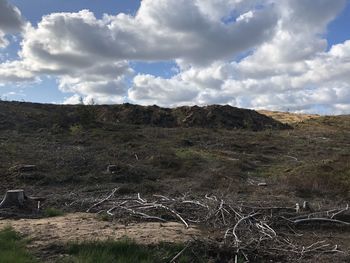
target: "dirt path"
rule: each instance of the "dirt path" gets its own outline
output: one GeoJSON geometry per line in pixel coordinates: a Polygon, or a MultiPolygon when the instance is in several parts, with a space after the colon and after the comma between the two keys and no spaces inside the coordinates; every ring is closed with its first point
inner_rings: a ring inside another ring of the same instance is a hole
{"type": "Polygon", "coordinates": [[[112,239],[115,240],[126,236],[142,244],[155,244],[161,242],[183,242],[190,239],[193,236],[198,236],[201,232],[195,228],[186,229],[182,224],[173,222],[165,223],[133,223],[126,225],[110,222],[105,222],[97,219],[95,215],[83,213],[74,213],[59,217],[39,219],[2,220],[0,220],[0,229],[10,225],[17,231],[28,236],[32,239],[32,247],[40,247],[49,245],[55,243],[65,243],[71,241],[102,240],[112,239]]]}

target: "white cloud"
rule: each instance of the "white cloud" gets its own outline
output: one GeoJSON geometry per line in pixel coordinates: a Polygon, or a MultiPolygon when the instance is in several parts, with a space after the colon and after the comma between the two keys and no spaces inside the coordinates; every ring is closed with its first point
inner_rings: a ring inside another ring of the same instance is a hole
{"type": "Polygon", "coordinates": [[[35,75],[30,69],[26,68],[25,64],[20,61],[7,61],[5,62],[0,64],[0,84],[3,84],[9,82],[14,82],[33,81],[37,80],[37,79],[35,75]]]}
{"type": "MultiPolygon", "coordinates": [[[[331,1],[303,1],[288,0],[275,2],[275,6],[280,11],[280,15],[275,32],[271,39],[266,41],[255,49],[250,55],[238,62],[223,61],[214,63],[206,67],[184,67],[180,73],[172,78],[162,80],[163,86],[171,86],[175,83],[186,85],[188,90],[197,87],[197,94],[193,102],[197,104],[226,103],[241,107],[264,108],[279,110],[291,110],[303,112],[323,110],[329,113],[348,112],[350,100],[350,41],[334,46],[327,52],[327,41],[321,37],[324,33],[329,22],[336,17],[340,10],[344,7],[345,1],[341,0],[331,1]]],[[[249,19],[251,14],[248,12],[238,17],[239,21],[249,19]]],[[[142,101],[142,95],[147,88],[143,86],[136,102],[142,101]]],[[[137,82],[133,88],[133,93],[137,95],[138,87],[137,82]]],[[[149,88],[148,98],[155,96],[150,93],[155,89],[149,88]]],[[[149,86],[153,88],[153,83],[149,81],[149,86]]],[[[170,95],[165,101],[172,99],[170,95]]],[[[175,102],[181,105],[183,102],[175,102]]]]}
{"type": "MultiPolygon", "coordinates": [[[[304,111],[312,111],[320,107],[337,112],[347,112],[349,103],[350,41],[334,46],[327,52],[328,43],[323,37],[328,25],[344,7],[346,0],[157,0],[143,0],[139,9],[135,16],[125,14],[105,15],[101,19],[97,19],[92,12],[85,10],[75,13],[55,13],[44,16],[37,26],[27,25],[23,34],[22,47],[19,60],[0,64],[0,83],[24,81],[29,81],[41,75],[57,76],[59,90],[76,94],[66,100],[72,104],[80,95],[87,99],[93,98],[100,103],[122,102],[126,100],[143,104],[157,104],[165,106],[220,103],[244,107],[304,111]],[[129,61],[168,61],[177,61],[179,73],[167,80],[158,76],[137,74],[133,77],[134,73],[130,66],[129,61]],[[238,62],[234,58],[246,56],[238,62]]],[[[16,14],[21,14],[14,9],[16,14]]]]}
{"type": "Polygon", "coordinates": [[[187,105],[194,104],[196,98],[199,92],[198,88],[193,84],[184,82],[183,80],[174,78],[170,81],[163,79],[159,77],[155,77],[151,75],[137,75],[134,79],[134,83],[133,87],[129,91],[129,98],[134,101],[137,101],[142,104],[156,104],[162,106],[168,106],[187,105]]]}
{"type": "Polygon", "coordinates": [[[2,48],[6,47],[9,43],[9,42],[5,37],[6,34],[11,33],[17,33],[21,31],[24,25],[24,22],[21,16],[21,14],[19,10],[5,0],[0,0],[0,48],[2,48]]]}

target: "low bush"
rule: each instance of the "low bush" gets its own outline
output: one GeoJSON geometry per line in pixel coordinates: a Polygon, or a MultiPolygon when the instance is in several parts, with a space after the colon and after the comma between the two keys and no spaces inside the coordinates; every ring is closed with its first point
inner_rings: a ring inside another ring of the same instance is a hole
{"type": "Polygon", "coordinates": [[[5,263],[33,263],[37,262],[33,256],[27,251],[25,247],[26,243],[26,240],[22,239],[22,237],[11,228],[9,227],[0,231],[0,262],[5,263]]]}
{"type": "MultiPolygon", "coordinates": [[[[177,253],[183,249],[183,245],[176,245],[162,244],[155,246],[149,246],[139,245],[127,239],[123,240],[117,241],[90,242],[70,244],[67,253],[72,256],[71,260],[67,262],[102,263],[133,263],[137,262],[142,263],[146,263],[169,262],[177,253]]],[[[183,253],[176,262],[191,262],[187,253],[183,253]]]]}
{"type": "Polygon", "coordinates": [[[339,159],[304,164],[292,170],[286,175],[286,184],[302,196],[319,195],[338,195],[345,196],[349,195],[350,187],[350,165],[348,161],[341,158],[339,159]]]}
{"type": "Polygon", "coordinates": [[[44,211],[44,215],[47,217],[53,217],[60,216],[64,215],[64,212],[61,210],[54,208],[46,208],[44,211]]]}

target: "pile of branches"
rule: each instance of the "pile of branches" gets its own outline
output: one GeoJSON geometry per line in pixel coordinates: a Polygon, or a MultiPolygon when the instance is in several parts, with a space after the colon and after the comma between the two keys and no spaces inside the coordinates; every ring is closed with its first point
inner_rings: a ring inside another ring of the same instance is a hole
{"type": "Polygon", "coordinates": [[[349,205],[338,209],[324,210],[320,209],[316,210],[311,208],[307,202],[290,206],[278,206],[256,205],[244,203],[238,203],[233,200],[225,200],[212,195],[206,195],[199,199],[195,199],[185,195],[175,198],[159,195],[154,195],[146,199],[139,194],[130,197],[118,196],[116,187],[108,196],[95,201],[91,200],[85,212],[104,213],[113,218],[133,218],[139,220],[146,220],[163,222],[178,221],[188,228],[192,225],[197,226],[204,226],[212,232],[213,236],[210,240],[206,240],[206,244],[211,244],[215,247],[225,248],[233,253],[233,257],[236,262],[243,260],[247,262],[252,260],[252,255],[258,255],[268,257],[288,257],[294,260],[298,258],[302,259],[311,255],[320,254],[336,253],[345,254],[338,245],[329,243],[325,240],[319,240],[306,245],[297,240],[304,234],[297,232],[302,229],[298,226],[331,225],[345,227],[349,227],[350,223],[345,220],[340,220],[349,210],[349,205]]]}

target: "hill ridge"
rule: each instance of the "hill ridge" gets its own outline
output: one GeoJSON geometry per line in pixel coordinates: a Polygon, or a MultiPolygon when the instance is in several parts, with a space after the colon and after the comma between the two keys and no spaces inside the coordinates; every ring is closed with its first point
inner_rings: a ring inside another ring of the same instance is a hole
{"type": "Polygon", "coordinates": [[[185,106],[174,108],[163,108],[155,105],[151,106],[144,106],[131,104],[103,105],[63,105],[45,104],[22,102],[0,102],[0,128],[10,128],[19,123],[25,123],[30,127],[34,125],[42,128],[49,127],[55,124],[63,126],[72,125],[81,123],[87,125],[98,122],[103,123],[116,123],[170,128],[181,127],[187,128],[191,127],[210,128],[243,129],[247,129],[257,131],[267,129],[286,129],[291,127],[272,118],[253,110],[237,108],[227,105],[189,106],[185,106]]]}

